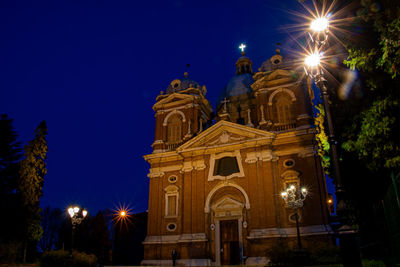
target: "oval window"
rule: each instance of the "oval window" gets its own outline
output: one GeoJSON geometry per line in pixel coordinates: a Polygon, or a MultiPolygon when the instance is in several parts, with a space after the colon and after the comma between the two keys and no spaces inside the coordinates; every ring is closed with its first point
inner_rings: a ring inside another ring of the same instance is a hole
{"type": "Polygon", "coordinates": [[[170,231],[175,231],[177,227],[175,223],[169,223],[167,226],[167,230],[170,231]]]}
{"type": "Polygon", "coordinates": [[[171,183],[175,183],[177,180],[177,176],[170,176],[168,179],[169,182],[171,183]]]}
{"type": "Polygon", "coordinates": [[[289,160],[285,160],[284,163],[283,163],[286,168],[290,168],[294,166],[295,165],[295,161],[292,159],[287,159],[289,160]]]}

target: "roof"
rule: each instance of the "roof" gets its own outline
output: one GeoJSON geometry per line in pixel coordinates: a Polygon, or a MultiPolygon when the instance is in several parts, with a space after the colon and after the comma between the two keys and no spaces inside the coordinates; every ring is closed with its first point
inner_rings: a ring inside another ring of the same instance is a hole
{"type": "Polygon", "coordinates": [[[197,82],[191,79],[187,78],[183,78],[181,79],[177,79],[170,83],[166,90],[166,94],[168,94],[181,91],[190,88],[200,88],[200,84],[197,82]]]}

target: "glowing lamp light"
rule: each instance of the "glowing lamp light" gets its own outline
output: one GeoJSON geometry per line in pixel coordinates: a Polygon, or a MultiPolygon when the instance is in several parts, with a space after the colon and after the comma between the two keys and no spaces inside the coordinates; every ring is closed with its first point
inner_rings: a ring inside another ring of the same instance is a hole
{"type": "Polygon", "coordinates": [[[328,202],[330,204],[333,202],[332,199],[329,199],[328,202]]]}
{"type": "Polygon", "coordinates": [[[315,67],[319,65],[320,63],[321,55],[318,53],[314,53],[309,55],[305,58],[305,64],[310,67],[315,67]]]}
{"type": "Polygon", "coordinates": [[[86,211],[88,210],[83,210],[82,212],[82,216],[85,217],[86,217],[88,212],[86,211]]]}
{"type": "Polygon", "coordinates": [[[74,207],[73,209],[74,213],[78,213],[80,209],[78,208],[80,207],[74,207]]]}
{"type": "Polygon", "coordinates": [[[294,190],[295,188],[294,184],[293,186],[292,184],[290,187],[291,190],[294,190]]]}
{"type": "Polygon", "coordinates": [[[282,192],[281,195],[282,197],[286,197],[287,196],[287,192],[282,192]]]}
{"type": "Polygon", "coordinates": [[[302,188],[301,190],[303,193],[307,193],[307,189],[306,188],[302,188]]]}
{"type": "Polygon", "coordinates": [[[73,208],[69,208],[68,211],[68,212],[71,218],[72,217],[74,216],[74,209],[73,208]]]}
{"type": "Polygon", "coordinates": [[[327,18],[325,17],[321,17],[312,21],[311,25],[310,23],[310,27],[313,31],[318,32],[320,32],[326,30],[328,28],[329,24],[329,22],[327,18]]]}
{"type": "Polygon", "coordinates": [[[121,211],[120,214],[120,216],[124,217],[125,215],[126,217],[126,212],[125,211],[121,211]]]}

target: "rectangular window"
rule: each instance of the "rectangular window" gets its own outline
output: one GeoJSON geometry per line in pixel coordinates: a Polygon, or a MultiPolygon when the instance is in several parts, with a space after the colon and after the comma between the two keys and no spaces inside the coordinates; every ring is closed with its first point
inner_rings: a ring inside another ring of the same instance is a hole
{"type": "Polygon", "coordinates": [[[176,209],[177,201],[177,196],[175,195],[171,195],[167,197],[168,201],[168,212],[167,216],[175,216],[177,215],[176,211],[177,207],[176,209]]]}
{"type": "Polygon", "coordinates": [[[218,175],[223,176],[228,176],[234,173],[238,173],[240,172],[239,167],[237,162],[236,157],[223,157],[223,158],[215,160],[214,172],[213,173],[214,176],[218,175]]]}

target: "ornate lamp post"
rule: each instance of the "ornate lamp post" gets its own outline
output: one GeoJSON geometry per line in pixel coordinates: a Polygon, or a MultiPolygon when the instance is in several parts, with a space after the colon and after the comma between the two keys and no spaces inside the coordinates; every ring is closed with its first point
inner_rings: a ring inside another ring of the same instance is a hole
{"type": "Polygon", "coordinates": [[[80,208],[79,206],[75,206],[73,207],[69,207],[68,210],[69,215],[71,219],[72,226],[71,243],[71,247],[70,254],[72,258],[72,254],[74,239],[75,230],[76,226],[80,224],[87,215],[88,213],[86,209],[80,208]]]}
{"type": "Polygon", "coordinates": [[[329,20],[325,17],[319,17],[311,22],[308,34],[310,43],[314,52],[306,57],[304,62],[305,64],[304,68],[306,73],[315,83],[320,90],[321,91],[327,124],[328,138],[331,153],[334,181],[337,200],[337,212],[340,223],[340,227],[337,231],[339,235],[341,249],[343,257],[343,265],[346,267],[348,266],[355,267],[361,266],[361,262],[355,235],[356,231],[353,229],[349,220],[349,209],[345,202],[345,190],[343,186],[339,166],[339,162],[337,154],[337,142],[335,139],[333,123],[329,102],[329,95],[323,70],[320,65],[321,56],[321,52],[327,42],[329,33],[329,20]]]}
{"type": "Polygon", "coordinates": [[[299,220],[298,212],[298,208],[299,208],[303,207],[303,203],[305,200],[308,193],[307,189],[303,187],[304,188],[296,188],[296,186],[292,184],[285,191],[281,192],[281,196],[285,202],[288,207],[294,209],[295,213],[296,225],[297,232],[298,250],[300,251],[302,248],[300,233],[299,225],[298,218],[299,220]]]}

